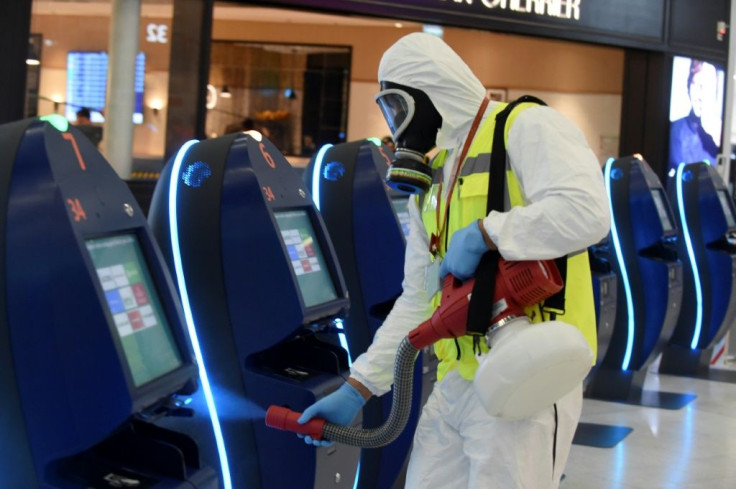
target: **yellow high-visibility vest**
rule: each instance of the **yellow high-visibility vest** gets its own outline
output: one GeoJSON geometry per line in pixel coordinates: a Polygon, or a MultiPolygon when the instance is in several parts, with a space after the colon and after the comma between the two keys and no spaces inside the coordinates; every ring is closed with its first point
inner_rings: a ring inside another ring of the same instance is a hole
{"type": "MultiPolygon", "coordinates": [[[[485,216],[486,212],[492,145],[496,114],[505,108],[506,104],[499,104],[480,126],[470,147],[455,186],[445,236],[450,237],[439,244],[439,253],[443,256],[454,232],[485,216]]],[[[587,250],[568,257],[567,267],[564,311],[550,311],[537,305],[526,308],[525,312],[533,323],[549,320],[549,314],[554,312],[558,319],[578,328],[588,341],[595,359],[597,343],[595,311],[591,275],[587,252],[587,250]]],[[[433,346],[440,361],[438,369],[438,381],[450,371],[456,368],[463,379],[472,380],[479,364],[473,350],[473,339],[469,335],[461,338],[440,340],[433,346]]],[[[439,193],[439,185],[443,177],[442,167],[447,157],[447,151],[441,151],[432,162],[434,173],[433,185],[423,199],[421,206],[423,223],[429,236],[437,232],[437,206],[439,206],[439,215],[443,216],[446,203],[439,193]]],[[[524,196],[516,177],[507,164],[506,176],[507,202],[512,207],[524,204],[524,196]]],[[[507,120],[504,137],[507,144],[509,129],[520,112],[536,104],[523,102],[513,109],[507,120]]],[[[439,292],[433,299],[434,308],[438,307],[441,296],[439,292]]],[[[480,341],[481,352],[489,351],[484,341],[480,341]]]]}

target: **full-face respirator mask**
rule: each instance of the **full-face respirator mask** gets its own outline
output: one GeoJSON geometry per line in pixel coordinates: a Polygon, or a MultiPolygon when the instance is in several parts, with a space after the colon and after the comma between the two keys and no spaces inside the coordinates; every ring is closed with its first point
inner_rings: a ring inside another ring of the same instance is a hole
{"type": "Polygon", "coordinates": [[[405,193],[416,194],[428,191],[432,182],[432,174],[426,154],[435,146],[435,141],[443,119],[425,92],[417,89],[384,80],[381,84],[381,91],[376,95],[375,99],[380,108],[392,134],[396,146],[395,157],[387,171],[386,182],[389,187],[405,193]]]}

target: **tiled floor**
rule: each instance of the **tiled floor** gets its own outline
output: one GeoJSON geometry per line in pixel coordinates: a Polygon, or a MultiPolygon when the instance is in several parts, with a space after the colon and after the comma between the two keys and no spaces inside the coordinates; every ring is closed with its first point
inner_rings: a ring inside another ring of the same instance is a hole
{"type": "Polygon", "coordinates": [[[696,400],[679,410],[658,409],[585,399],[581,422],[628,426],[634,429],[623,441],[613,448],[605,449],[573,445],[560,489],[736,489],[736,384],[648,373],[644,389],[697,394],[696,400]]]}

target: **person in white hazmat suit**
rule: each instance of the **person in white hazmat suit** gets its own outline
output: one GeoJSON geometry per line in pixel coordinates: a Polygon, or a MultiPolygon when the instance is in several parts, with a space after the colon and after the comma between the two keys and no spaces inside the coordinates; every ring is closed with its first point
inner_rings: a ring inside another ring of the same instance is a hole
{"type": "MultiPolygon", "coordinates": [[[[568,120],[550,107],[532,104],[507,121],[507,167],[517,179],[523,202],[512,208],[506,195],[507,211],[491,213],[460,228],[441,222],[435,228],[448,227],[448,249],[430,252],[430,228],[436,217],[448,217],[435,209],[457,185],[458,177],[470,182],[472,147],[467,154],[466,141],[483,137],[483,127],[504,104],[485,101],[485,88],[462,60],[441,38],[417,32],[400,39],[383,54],[377,74],[382,90],[376,97],[396,141],[397,166],[404,159],[410,175],[418,169],[423,156],[436,145],[445,159],[442,168],[435,168],[435,184],[422,200],[410,199],[410,231],[407,242],[403,291],[368,350],[353,363],[349,380],[337,390],[306,409],[298,422],[302,423],[316,416],[338,424],[349,424],[372,395],[382,395],[391,388],[395,355],[402,338],[432,314],[438,263],[440,276],[450,273],[463,280],[472,276],[483,252],[497,248],[504,260],[532,260],[562,257],[586,248],[602,239],[609,231],[610,219],[600,166],[581,132],[568,120]]],[[[407,489],[513,488],[544,489],[558,487],[582,408],[582,386],[577,387],[551,407],[521,421],[492,417],[485,411],[471,385],[478,360],[472,342],[461,340],[442,340],[435,345],[440,362],[437,382],[422,412],[415,436],[406,481],[407,489]]],[[[456,196],[452,206],[464,207],[463,196],[456,196]]],[[[305,438],[315,445],[329,443],[305,438]]]]}

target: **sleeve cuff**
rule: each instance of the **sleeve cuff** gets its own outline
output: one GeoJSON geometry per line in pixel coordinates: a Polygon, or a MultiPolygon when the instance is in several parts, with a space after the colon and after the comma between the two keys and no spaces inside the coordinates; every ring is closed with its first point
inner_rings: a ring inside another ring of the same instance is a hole
{"type": "Polygon", "coordinates": [[[375,396],[379,396],[383,395],[387,391],[381,389],[371,382],[364,376],[358,372],[353,368],[351,368],[351,376],[358,381],[364,386],[375,396]]]}

